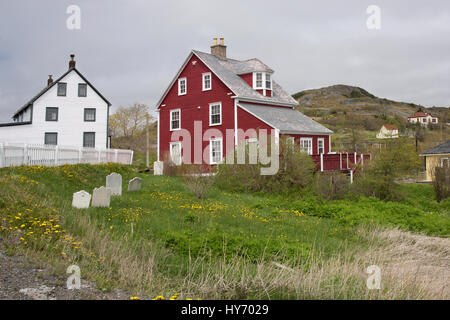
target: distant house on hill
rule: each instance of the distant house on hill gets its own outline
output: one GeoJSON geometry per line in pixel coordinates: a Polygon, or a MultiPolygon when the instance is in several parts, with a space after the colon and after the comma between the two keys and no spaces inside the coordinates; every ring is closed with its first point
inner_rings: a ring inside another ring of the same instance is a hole
{"type": "Polygon", "coordinates": [[[425,161],[426,171],[426,181],[433,181],[434,171],[436,167],[450,167],[450,140],[447,141],[424,152],[420,156],[424,157],[425,161]]]}
{"type": "Polygon", "coordinates": [[[430,113],[426,112],[417,112],[408,117],[408,122],[411,123],[416,124],[414,123],[419,123],[423,126],[428,126],[429,123],[436,124],[438,123],[438,118],[430,113]]]}
{"type": "Polygon", "coordinates": [[[78,147],[92,147],[109,148],[108,121],[110,103],[75,67],[74,55],[70,56],[69,69],[54,81],[50,75],[45,88],[15,112],[12,123],[0,123],[0,143],[17,143],[59,145],[78,147]]]}
{"type": "Polygon", "coordinates": [[[385,139],[394,138],[398,138],[399,136],[398,128],[394,125],[390,124],[384,124],[381,128],[379,132],[376,136],[379,139],[385,139]]]}

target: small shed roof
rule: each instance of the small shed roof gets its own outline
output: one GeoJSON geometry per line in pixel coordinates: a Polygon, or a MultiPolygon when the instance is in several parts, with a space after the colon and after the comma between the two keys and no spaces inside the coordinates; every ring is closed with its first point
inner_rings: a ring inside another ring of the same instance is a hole
{"type": "Polygon", "coordinates": [[[422,153],[422,155],[445,154],[450,154],[450,140],[447,141],[432,148],[422,153]]]}

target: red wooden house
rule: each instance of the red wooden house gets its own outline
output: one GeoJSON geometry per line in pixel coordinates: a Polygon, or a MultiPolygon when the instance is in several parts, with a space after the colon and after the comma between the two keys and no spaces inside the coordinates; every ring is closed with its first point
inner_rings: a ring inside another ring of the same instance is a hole
{"type": "Polygon", "coordinates": [[[311,119],[295,109],[297,102],[272,78],[275,71],[256,58],[242,61],[227,58],[223,37],[218,44],[215,37],[210,53],[192,50],[160,99],[157,104],[158,118],[158,161],[164,160],[168,155],[175,162],[199,163],[198,157],[200,152],[200,162],[213,165],[221,161],[230,149],[232,149],[244,139],[255,138],[244,134],[239,129],[246,131],[250,129],[266,129],[278,138],[285,135],[313,157],[317,164],[319,170],[341,169],[345,170],[350,164],[360,160],[360,156],[353,154],[331,154],[331,137],[332,131],[311,119]],[[194,139],[202,139],[202,150],[194,150],[194,139]],[[190,133],[190,137],[179,138],[176,132],[183,129],[190,133]],[[201,137],[194,137],[195,126],[201,127],[201,137]],[[203,133],[215,129],[213,133],[204,138],[203,133]],[[226,134],[226,130],[234,132],[231,136],[226,134]]]}

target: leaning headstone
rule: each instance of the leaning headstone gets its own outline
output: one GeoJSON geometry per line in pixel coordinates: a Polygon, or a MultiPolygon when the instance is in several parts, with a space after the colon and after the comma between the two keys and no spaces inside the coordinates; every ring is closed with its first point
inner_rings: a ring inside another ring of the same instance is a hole
{"type": "Polygon", "coordinates": [[[163,173],[163,162],[161,161],[155,161],[154,164],[154,169],[153,167],[154,173],[154,175],[162,175],[163,173]]]}
{"type": "Polygon", "coordinates": [[[73,194],[73,197],[72,206],[79,209],[85,208],[89,208],[90,201],[91,199],[91,195],[87,192],[83,190],[82,190],[73,194]]]}
{"type": "Polygon", "coordinates": [[[142,184],[142,179],[138,177],[136,177],[129,181],[128,187],[128,191],[137,191],[141,190],[142,184]]]}
{"type": "Polygon", "coordinates": [[[103,186],[99,188],[95,188],[92,195],[92,207],[109,207],[110,205],[111,193],[111,189],[107,187],[103,186]]]}
{"type": "Polygon", "coordinates": [[[117,195],[121,196],[122,192],[122,177],[121,175],[114,172],[112,173],[106,177],[106,187],[111,189],[111,195],[113,196],[117,195]]]}

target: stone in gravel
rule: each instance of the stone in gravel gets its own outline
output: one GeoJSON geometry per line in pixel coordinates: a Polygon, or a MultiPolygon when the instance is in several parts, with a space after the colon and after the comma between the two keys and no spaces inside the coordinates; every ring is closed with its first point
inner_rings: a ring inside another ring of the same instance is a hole
{"type": "Polygon", "coordinates": [[[137,191],[141,190],[142,184],[142,179],[138,177],[136,177],[129,181],[128,187],[128,191],[137,191]]]}
{"type": "Polygon", "coordinates": [[[91,195],[87,192],[83,190],[82,190],[73,194],[73,197],[72,206],[79,209],[85,208],[89,208],[90,201],[91,199],[91,195]]]}
{"type": "Polygon", "coordinates": [[[107,187],[103,186],[99,188],[95,188],[92,195],[92,207],[109,207],[110,205],[111,193],[111,189],[107,187]]]}
{"type": "Polygon", "coordinates": [[[46,285],[42,285],[37,288],[28,288],[20,289],[19,292],[33,299],[34,300],[54,300],[54,298],[53,297],[49,297],[49,293],[50,295],[54,289],[54,287],[47,287],[46,285]]]}
{"type": "Polygon", "coordinates": [[[116,195],[121,196],[122,192],[122,177],[121,175],[114,172],[112,173],[106,177],[106,187],[110,188],[111,190],[111,195],[115,196],[116,195]]]}

